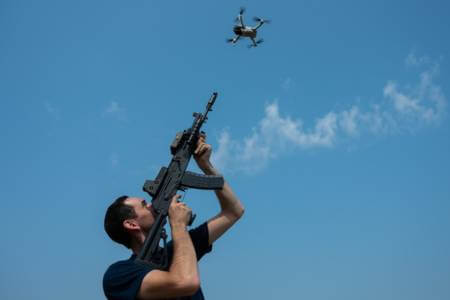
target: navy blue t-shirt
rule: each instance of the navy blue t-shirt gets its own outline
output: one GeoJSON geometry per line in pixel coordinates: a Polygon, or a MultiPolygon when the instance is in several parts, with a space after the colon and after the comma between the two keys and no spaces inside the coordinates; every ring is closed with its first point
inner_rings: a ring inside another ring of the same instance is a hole
{"type": "MultiPolygon", "coordinates": [[[[134,261],[137,256],[133,254],[129,259],[116,262],[109,267],[105,273],[103,279],[103,287],[105,295],[109,300],[135,300],[139,290],[143,279],[148,272],[152,271],[152,267],[148,265],[137,263],[134,261]]],[[[196,228],[189,231],[198,260],[200,260],[204,255],[212,250],[212,246],[208,244],[209,238],[207,223],[204,223],[196,228]]],[[[204,300],[204,296],[200,288],[193,296],[180,298],[180,299],[191,300],[204,300]]],[[[173,249],[172,241],[167,244],[168,250],[169,264],[172,257],[173,249]]]]}

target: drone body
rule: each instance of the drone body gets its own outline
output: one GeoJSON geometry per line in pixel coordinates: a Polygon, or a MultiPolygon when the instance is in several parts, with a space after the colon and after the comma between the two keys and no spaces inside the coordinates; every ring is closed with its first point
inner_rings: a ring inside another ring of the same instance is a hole
{"type": "Polygon", "coordinates": [[[250,38],[252,42],[249,46],[249,48],[254,47],[263,42],[262,38],[256,41],[257,31],[264,23],[270,23],[270,21],[266,20],[256,17],[253,19],[258,23],[253,27],[244,25],[243,15],[245,8],[241,7],[239,14],[236,18],[236,24],[233,28],[233,32],[235,33],[235,37],[227,40],[227,42],[235,44],[241,37],[246,37],[250,38]]]}

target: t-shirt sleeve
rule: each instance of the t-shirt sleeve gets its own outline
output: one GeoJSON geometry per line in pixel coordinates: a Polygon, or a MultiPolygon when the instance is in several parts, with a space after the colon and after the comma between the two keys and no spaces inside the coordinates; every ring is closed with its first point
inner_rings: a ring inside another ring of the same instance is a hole
{"type": "Polygon", "coordinates": [[[103,287],[105,295],[109,300],[134,300],[136,297],[141,285],[142,281],[146,274],[152,270],[151,267],[143,264],[136,263],[132,260],[118,262],[110,266],[105,273],[103,280],[103,287]]]}
{"type": "Polygon", "coordinates": [[[197,257],[197,260],[200,260],[205,254],[210,252],[212,249],[212,245],[209,245],[209,234],[207,224],[206,222],[201,225],[193,229],[189,230],[189,233],[195,249],[197,257]]]}

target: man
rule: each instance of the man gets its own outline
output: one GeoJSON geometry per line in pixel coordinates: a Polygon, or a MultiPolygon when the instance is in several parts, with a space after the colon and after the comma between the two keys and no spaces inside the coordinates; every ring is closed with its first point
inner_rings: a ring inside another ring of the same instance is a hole
{"type": "MultiPolygon", "coordinates": [[[[198,268],[198,260],[205,254],[211,251],[213,243],[235,223],[244,214],[244,208],[240,201],[235,195],[229,185],[225,182],[222,190],[215,191],[221,210],[216,216],[189,232],[186,230],[192,210],[184,203],[179,201],[180,195],[173,196],[169,211],[169,222],[171,229],[172,241],[168,243],[170,265],[168,271],[152,269],[152,267],[134,262],[154,221],[154,212],[150,204],[146,203],[144,199],[125,196],[119,197],[108,209],[105,216],[105,230],[113,240],[124,245],[132,251],[132,256],[127,260],[120,261],[111,265],[105,273],[103,280],[103,288],[107,299],[158,299],[177,298],[197,300],[204,299],[200,286],[200,280],[198,268]]],[[[194,159],[201,170],[207,175],[220,175],[210,162],[212,149],[203,136],[199,138],[194,155],[194,159]]]]}

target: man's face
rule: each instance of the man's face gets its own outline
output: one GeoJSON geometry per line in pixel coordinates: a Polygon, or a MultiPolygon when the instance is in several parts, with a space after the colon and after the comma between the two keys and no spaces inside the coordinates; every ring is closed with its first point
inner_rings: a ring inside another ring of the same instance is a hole
{"type": "Polygon", "coordinates": [[[136,214],[136,218],[133,218],[143,231],[148,232],[153,224],[155,220],[153,213],[153,208],[152,210],[151,204],[148,204],[145,199],[141,198],[133,197],[128,197],[123,203],[132,206],[136,214]]]}

